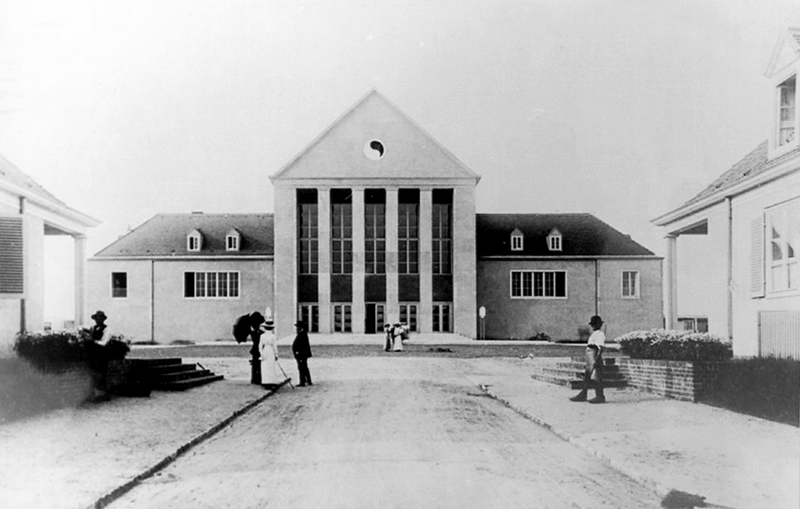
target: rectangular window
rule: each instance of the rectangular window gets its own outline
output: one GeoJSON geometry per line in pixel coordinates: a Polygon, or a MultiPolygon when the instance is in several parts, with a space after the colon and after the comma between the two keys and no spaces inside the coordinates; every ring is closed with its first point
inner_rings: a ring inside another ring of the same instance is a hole
{"type": "Polygon", "coordinates": [[[566,271],[511,271],[510,276],[510,294],[511,298],[567,298],[567,290],[566,271]]]}
{"type": "Polygon", "coordinates": [[[796,120],[796,76],[791,77],[779,85],[779,106],[778,145],[782,146],[792,142],[795,138],[796,120]]]}
{"type": "Polygon", "coordinates": [[[639,298],[639,271],[622,271],[622,298],[634,299],[639,298]]]}
{"type": "Polygon", "coordinates": [[[319,332],[319,306],[316,304],[300,304],[300,310],[299,317],[301,321],[305,323],[308,328],[308,332],[313,333],[319,332]]]}
{"type": "Polygon", "coordinates": [[[348,333],[352,332],[351,318],[351,310],[352,306],[349,304],[333,304],[333,330],[337,333],[348,333]]]}
{"type": "Polygon", "coordinates": [[[239,272],[186,272],[184,275],[184,297],[189,298],[239,298],[239,272]]]}
{"type": "Polygon", "coordinates": [[[418,304],[400,304],[400,322],[406,324],[411,332],[417,332],[417,312],[418,304]]]}
{"type": "Polygon", "coordinates": [[[800,290],[800,267],[798,263],[798,250],[800,250],[800,199],[796,199],[789,202],[771,208],[765,211],[766,227],[766,251],[765,255],[767,274],[767,288],[769,293],[792,291],[800,290]]]}
{"type": "MultiPolygon", "coordinates": [[[[301,275],[318,274],[318,211],[316,203],[301,203],[299,206],[299,230],[298,235],[299,269],[301,275]]],[[[313,198],[316,199],[316,193],[313,198]]]]}
{"type": "Polygon", "coordinates": [[[418,203],[399,203],[398,208],[398,272],[401,274],[419,274],[419,236],[418,213],[418,203]]]}
{"type": "Polygon", "coordinates": [[[683,317],[678,317],[678,321],[681,325],[681,329],[686,331],[701,332],[708,332],[708,317],[683,317]]]}
{"type": "Polygon", "coordinates": [[[451,206],[447,203],[433,203],[432,208],[432,253],[433,257],[432,266],[432,270],[433,274],[451,274],[452,270],[452,249],[451,206]]]}
{"type": "Polygon", "coordinates": [[[226,249],[229,251],[238,251],[239,247],[239,238],[233,235],[229,235],[226,239],[226,249]]]}
{"type": "Polygon", "coordinates": [[[350,189],[331,189],[331,274],[352,274],[353,249],[352,240],[353,236],[352,227],[352,193],[350,189]]]}
{"type": "Polygon", "coordinates": [[[365,203],[365,274],[386,274],[386,208],[384,203],[365,203]]]}
{"type": "Polygon", "coordinates": [[[127,298],[127,273],[123,272],[111,272],[112,298],[127,298]]]}
{"type": "Polygon", "coordinates": [[[441,303],[437,304],[434,304],[432,310],[432,332],[451,332],[451,305],[448,303],[441,303]]]}
{"type": "Polygon", "coordinates": [[[523,250],[523,237],[520,235],[513,235],[511,238],[511,249],[514,251],[518,251],[523,250]]]}

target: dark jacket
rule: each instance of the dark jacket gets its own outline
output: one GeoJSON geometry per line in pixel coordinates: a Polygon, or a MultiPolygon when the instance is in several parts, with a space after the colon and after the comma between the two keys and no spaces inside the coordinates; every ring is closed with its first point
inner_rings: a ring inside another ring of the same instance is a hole
{"type": "Polygon", "coordinates": [[[292,347],[293,354],[296,359],[306,359],[312,357],[308,334],[304,331],[300,331],[296,336],[293,342],[292,347]]]}

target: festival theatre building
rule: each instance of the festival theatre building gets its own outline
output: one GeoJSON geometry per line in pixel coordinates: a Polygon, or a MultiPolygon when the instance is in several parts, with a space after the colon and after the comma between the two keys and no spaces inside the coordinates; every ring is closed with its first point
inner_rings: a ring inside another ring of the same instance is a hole
{"type": "MultiPolygon", "coordinates": [[[[271,306],[280,337],[291,335],[298,318],[307,323],[311,333],[381,334],[384,323],[404,322],[416,333],[453,333],[469,337],[528,338],[542,331],[555,339],[575,339],[592,314],[603,314],[613,334],[662,325],[661,259],[625,235],[589,214],[476,214],[475,201],[479,177],[379,93],[373,90],[344,114],[271,178],[275,194],[271,228],[245,230],[234,224],[242,215],[197,215],[193,218],[161,218],[168,233],[149,232],[148,237],[187,236],[175,240],[178,247],[165,255],[176,274],[169,284],[154,276],[143,298],[157,299],[160,294],[172,292],[172,322],[178,316],[200,336],[225,334],[234,314],[271,306]],[[204,298],[197,298],[197,280],[184,275],[202,273],[206,288],[213,263],[236,263],[237,289],[200,289],[204,298]],[[203,246],[226,245],[225,232],[237,232],[236,246],[264,246],[261,252],[216,249],[204,253],[203,246]],[[202,241],[213,229],[221,238],[202,241]],[[261,283],[248,286],[249,278],[261,283]]],[[[112,244],[89,261],[96,293],[103,294],[123,253],[112,244]]],[[[137,243],[137,228],[124,237],[126,259],[155,262],[137,243]]],[[[135,313],[134,308],[101,294],[89,308],[109,308],[115,313],[135,313]]],[[[152,340],[191,339],[162,337],[159,324],[150,324],[152,340]]],[[[138,309],[158,314],[158,302],[138,304],[138,309]]]]}

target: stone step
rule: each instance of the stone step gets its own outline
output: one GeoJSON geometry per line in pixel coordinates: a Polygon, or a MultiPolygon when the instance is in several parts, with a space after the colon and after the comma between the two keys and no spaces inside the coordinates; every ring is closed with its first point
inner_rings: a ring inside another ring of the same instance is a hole
{"type": "Polygon", "coordinates": [[[218,375],[211,373],[212,374],[181,380],[161,383],[157,383],[151,386],[153,390],[168,391],[182,391],[224,379],[223,375],[218,375]]]}

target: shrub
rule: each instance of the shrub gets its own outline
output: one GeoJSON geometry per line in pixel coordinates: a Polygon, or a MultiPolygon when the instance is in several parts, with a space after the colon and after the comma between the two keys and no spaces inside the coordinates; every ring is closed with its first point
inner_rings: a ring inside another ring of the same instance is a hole
{"type": "Polygon", "coordinates": [[[768,357],[764,358],[736,359],[726,365],[725,369],[721,370],[713,385],[700,400],[705,403],[800,427],[800,360],[768,357]]]}
{"type": "Polygon", "coordinates": [[[549,335],[544,332],[540,332],[528,338],[531,341],[548,341],[548,342],[552,339],[549,335]]]}
{"type": "Polygon", "coordinates": [[[130,349],[122,336],[114,336],[102,347],[93,341],[89,335],[87,330],[71,332],[34,333],[26,332],[18,334],[14,346],[14,350],[19,357],[28,361],[42,371],[49,372],[60,372],[75,364],[94,365],[99,361],[101,357],[105,360],[119,360],[124,359],[130,349]]]}
{"type": "Polygon", "coordinates": [[[631,358],[685,361],[718,361],[733,358],[731,341],[725,338],[707,333],[700,333],[688,331],[680,331],[660,329],[645,331],[634,331],[618,337],[615,341],[620,344],[620,350],[631,358]]]}

